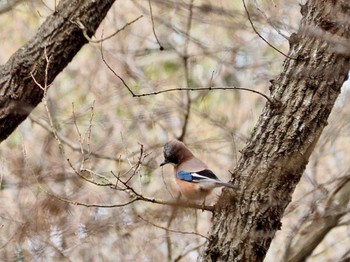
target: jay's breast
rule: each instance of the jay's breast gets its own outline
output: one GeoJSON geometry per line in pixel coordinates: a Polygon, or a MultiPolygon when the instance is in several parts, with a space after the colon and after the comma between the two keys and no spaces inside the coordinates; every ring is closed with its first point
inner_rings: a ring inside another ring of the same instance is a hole
{"type": "Polygon", "coordinates": [[[189,182],[178,179],[176,179],[176,181],[183,196],[184,196],[189,200],[199,200],[203,199],[210,194],[212,190],[211,189],[207,189],[201,188],[199,183],[197,183],[189,182]]]}

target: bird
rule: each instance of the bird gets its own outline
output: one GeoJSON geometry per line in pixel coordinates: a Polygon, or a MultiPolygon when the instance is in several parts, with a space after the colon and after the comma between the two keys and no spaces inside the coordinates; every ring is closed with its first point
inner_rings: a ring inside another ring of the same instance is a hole
{"type": "Polygon", "coordinates": [[[196,157],[184,143],[175,139],[166,143],[163,148],[164,160],[159,166],[163,166],[167,164],[173,164],[177,184],[182,195],[189,200],[203,200],[203,205],[204,205],[206,197],[211,193],[214,188],[219,187],[226,187],[234,189],[238,188],[231,183],[222,182],[208,167],[205,163],[196,157]]]}

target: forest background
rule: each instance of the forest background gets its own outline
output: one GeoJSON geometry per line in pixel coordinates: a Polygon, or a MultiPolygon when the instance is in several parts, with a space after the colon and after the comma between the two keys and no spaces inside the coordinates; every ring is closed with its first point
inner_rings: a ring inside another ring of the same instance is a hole
{"type": "MultiPolygon", "coordinates": [[[[287,38],[297,30],[301,18],[299,2],[293,1],[248,1],[246,11],[242,1],[117,1],[88,45],[84,46],[49,88],[44,100],[0,147],[0,197],[2,205],[0,212],[0,261],[40,260],[95,261],[158,261],[195,261],[204,245],[210,225],[211,212],[182,208],[174,210],[173,206],[140,201],[132,202],[132,189],[147,198],[170,202],[176,199],[177,191],[171,167],[160,168],[163,144],[172,138],[181,138],[223,181],[228,181],[244,146],[266,102],[263,95],[233,88],[237,87],[255,90],[263,94],[269,94],[269,82],[280,72],[285,56],[264,42],[262,38],[285,54],[289,47],[287,38]],[[128,180],[128,188],[121,190],[109,185],[128,180]],[[201,89],[196,91],[178,90],[182,88],[201,89]],[[95,41],[113,35],[118,30],[117,34],[102,41],[95,41]],[[213,87],[226,88],[221,90],[208,90],[213,87]],[[128,88],[136,94],[145,96],[134,97],[128,88]],[[168,91],[153,95],[162,90],[168,91]]],[[[299,238],[313,232],[302,231],[303,227],[322,214],[331,190],[340,179],[349,173],[349,94],[349,82],[346,82],[301,180],[296,189],[282,221],[282,227],[273,240],[265,261],[282,261],[287,252],[299,238]]],[[[38,27],[55,9],[56,1],[20,1],[20,3],[0,15],[1,35],[0,63],[4,64],[14,52],[35,35],[38,27]]],[[[343,211],[342,217],[317,246],[307,261],[336,261],[349,251],[349,215],[343,211]]],[[[215,203],[218,189],[208,203],[215,203]]]]}

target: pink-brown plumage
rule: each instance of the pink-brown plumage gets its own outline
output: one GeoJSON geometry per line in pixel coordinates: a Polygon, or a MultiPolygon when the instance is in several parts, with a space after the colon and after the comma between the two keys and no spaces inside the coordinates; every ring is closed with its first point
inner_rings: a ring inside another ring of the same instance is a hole
{"type": "Polygon", "coordinates": [[[233,184],[221,182],[217,176],[208,169],[208,166],[202,161],[194,156],[194,155],[183,142],[176,140],[172,140],[164,145],[164,161],[160,166],[170,163],[174,165],[174,171],[176,179],[176,182],[182,195],[191,200],[205,199],[210,194],[214,188],[223,186],[231,188],[236,188],[233,184]]]}

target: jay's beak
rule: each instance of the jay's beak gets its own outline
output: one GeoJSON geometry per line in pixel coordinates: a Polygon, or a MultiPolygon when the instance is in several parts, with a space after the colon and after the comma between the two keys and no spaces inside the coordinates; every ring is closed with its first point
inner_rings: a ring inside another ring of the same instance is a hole
{"type": "Polygon", "coordinates": [[[159,165],[162,166],[163,166],[169,163],[170,162],[166,159],[159,165]]]}

